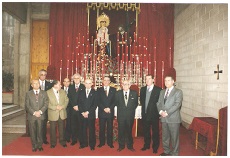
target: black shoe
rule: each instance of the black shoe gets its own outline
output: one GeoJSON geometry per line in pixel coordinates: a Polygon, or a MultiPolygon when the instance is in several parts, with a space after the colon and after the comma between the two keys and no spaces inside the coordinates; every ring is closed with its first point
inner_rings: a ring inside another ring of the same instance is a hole
{"type": "Polygon", "coordinates": [[[127,148],[131,151],[134,152],[136,150],[133,148],[127,148]]]}
{"type": "Polygon", "coordinates": [[[140,149],[143,151],[144,151],[148,149],[150,149],[150,147],[144,147],[140,149]]]}
{"type": "Polygon", "coordinates": [[[96,146],[100,148],[105,145],[99,144],[100,145],[96,146]]]}
{"type": "Polygon", "coordinates": [[[51,145],[50,148],[55,148],[55,145],[51,145]]]}
{"type": "Polygon", "coordinates": [[[84,145],[80,145],[79,149],[82,149],[86,147],[84,145]]]}
{"type": "Polygon", "coordinates": [[[153,153],[155,153],[155,155],[158,151],[153,149],[153,153]]]}
{"type": "Polygon", "coordinates": [[[76,144],[76,142],[72,142],[70,145],[72,146],[76,144]]]}
{"type": "Polygon", "coordinates": [[[95,148],[94,147],[90,147],[90,150],[95,150],[95,148]]]}
{"type": "Polygon", "coordinates": [[[113,145],[109,145],[110,148],[114,148],[114,146],[113,145]]]}
{"type": "Polygon", "coordinates": [[[159,155],[160,156],[169,156],[171,154],[164,153],[164,152],[159,155]]]}
{"type": "Polygon", "coordinates": [[[36,148],[32,148],[32,152],[36,152],[38,150],[36,148]]]}
{"type": "Polygon", "coordinates": [[[123,150],[125,148],[118,148],[117,151],[119,152],[123,150]]]}
{"type": "Polygon", "coordinates": [[[63,148],[66,148],[68,146],[65,144],[61,146],[65,147],[63,148]]]}
{"type": "Polygon", "coordinates": [[[44,149],[41,147],[38,148],[39,151],[43,151],[44,149]]]}
{"type": "Polygon", "coordinates": [[[48,141],[44,141],[43,144],[49,144],[49,142],[48,141]]]}

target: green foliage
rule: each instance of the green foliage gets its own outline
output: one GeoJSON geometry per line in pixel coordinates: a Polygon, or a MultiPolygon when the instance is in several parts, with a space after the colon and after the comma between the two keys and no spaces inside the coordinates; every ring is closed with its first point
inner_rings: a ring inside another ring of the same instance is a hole
{"type": "Polygon", "coordinates": [[[8,72],[2,71],[2,90],[5,92],[9,92],[13,91],[14,83],[14,75],[12,73],[8,72]]]}

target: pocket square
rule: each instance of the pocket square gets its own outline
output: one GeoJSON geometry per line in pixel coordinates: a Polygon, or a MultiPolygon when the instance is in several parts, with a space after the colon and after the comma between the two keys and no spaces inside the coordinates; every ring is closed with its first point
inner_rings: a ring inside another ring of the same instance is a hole
{"type": "Polygon", "coordinates": [[[135,98],[130,98],[133,99],[135,98]]]}

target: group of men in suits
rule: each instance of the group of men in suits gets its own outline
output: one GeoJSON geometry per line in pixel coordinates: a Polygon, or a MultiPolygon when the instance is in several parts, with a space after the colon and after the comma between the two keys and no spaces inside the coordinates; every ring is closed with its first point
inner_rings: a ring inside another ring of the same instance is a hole
{"type": "MultiPolygon", "coordinates": [[[[89,146],[91,150],[95,150],[96,143],[95,124],[95,111],[98,106],[99,128],[99,144],[97,147],[101,148],[106,143],[110,148],[114,148],[113,143],[113,130],[114,108],[117,105],[118,137],[118,142],[119,146],[117,151],[122,151],[126,146],[131,151],[135,151],[133,145],[132,128],[134,123],[135,111],[138,104],[138,93],[130,88],[131,84],[129,80],[122,81],[122,90],[116,91],[116,89],[110,86],[110,77],[105,76],[103,80],[103,86],[96,90],[92,89],[92,79],[86,79],[84,85],[80,83],[81,77],[79,73],[72,76],[73,83],[71,86],[68,78],[64,79],[64,86],[62,90],[60,81],[54,81],[52,87],[45,93],[45,87],[41,81],[45,79],[46,71],[39,71],[39,80],[33,80],[31,84],[31,91],[27,92],[26,99],[26,106],[28,114],[29,127],[31,136],[32,147],[32,151],[43,151],[42,143],[47,144],[46,133],[46,119],[50,120],[50,134],[51,148],[56,147],[56,131],[55,127],[58,123],[59,142],[63,147],[67,147],[66,143],[71,141],[71,145],[75,145],[79,141],[81,149],[89,146]]],[[[179,151],[179,127],[181,122],[180,109],[183,96],[182,91],[174,87],[174,80],[172,76],[165,76],[165,83],[166,89],[162,90],[161,88],[154,85],[154,77],[151,75],[146,75],[146,86],[142,87],[140,91],[140,102],[142,106],[142,114],[144,141],[144,146],[140,149],[143,151],[150,149],[151,139],[153,153],[157,153],[159,146],[159,118],[161,119],[162,125],[162,140],[164,151],[160,156],[174,155],[178,155],[179,151]],[[172,143],[172,151],[170,148],[170,139],[172,143]]]]}

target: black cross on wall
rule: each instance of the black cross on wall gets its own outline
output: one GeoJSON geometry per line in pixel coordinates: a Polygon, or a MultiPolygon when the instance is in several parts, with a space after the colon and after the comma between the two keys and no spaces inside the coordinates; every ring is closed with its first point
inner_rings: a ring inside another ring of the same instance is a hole
{"type": "Polygon", "coordinates": [[[219,80],[219,73],[223,73],[223,70],[219,70],[219,63],[217,66],[217,71],[214,71],[214,74],[217,74],[217,80],[219,80]]]}

